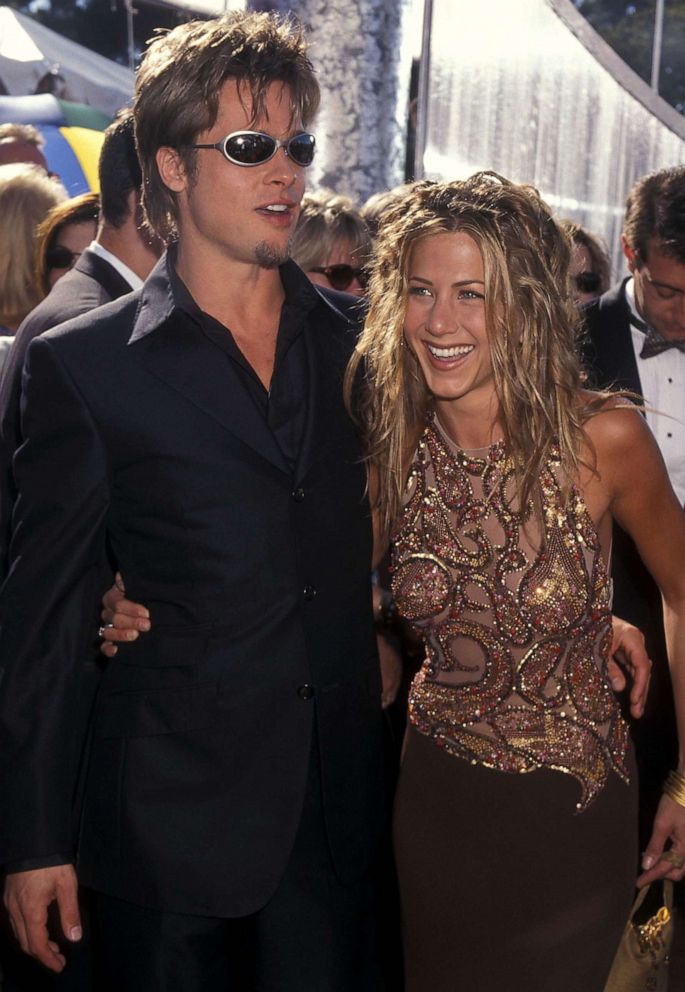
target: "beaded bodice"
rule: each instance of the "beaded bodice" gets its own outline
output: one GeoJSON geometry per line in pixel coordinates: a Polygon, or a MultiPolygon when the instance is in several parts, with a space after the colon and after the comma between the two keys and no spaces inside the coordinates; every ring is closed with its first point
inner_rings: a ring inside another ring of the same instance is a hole
{"type": "Polygon", "coordinates": [[[583,789],[577,808],[583,810],[602,789],[612,768],[626,780],[627,729],[605,674],[611,642],[610,583],[600,551],[597,533],[578,490],[564,492],[558,451],[553,451],[540,478],[541,513],[518,507],[514,495],[514,477],[503,441],[471,453],[455,446],[435,420],[428,425],[420,441],[410,473],[403,511],[393,537],[392,586],[399,612],[421,633],[426,645],[426,658],[410,689],[409,718],[415,728],[454,755],[504,771],[525,772],[544,767],[575,775],[583,789]]]}

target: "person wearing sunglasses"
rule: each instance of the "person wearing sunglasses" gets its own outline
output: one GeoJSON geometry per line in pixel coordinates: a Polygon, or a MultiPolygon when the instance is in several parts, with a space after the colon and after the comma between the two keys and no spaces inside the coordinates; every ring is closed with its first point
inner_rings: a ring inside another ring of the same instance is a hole
{"type": "Polygon", "coordinates": [[[97,193],[89,192],[69,199],[54,207],[39,227],[37,233],[36,266],[36,279],[43,295],[47,295],[58,280],[70,270],[87,247],[95,237],[99,214],[99,197],[97,193]]]}
{"type": "Polygon", "coordinates": [[[57,327],[30,342],[23,381],[23,441],[12,462],[17,489],[9,571],[0,593],[0,723],[4,753],[0,776],[0,856],[6,871],[6,902],[21,946],[55,973],[66,967],[62,946],[43,922],[54,898],[66,943],[80,941],[83,929],[76,905],[76,873],[93,894],[98,992],[199,992],[204,989],[276,992],[329,989],[381,992],[382,984],[376,947],[374,865],[384,823],[381,686],[369,576],[373,540],[359,438],[343,404],[342,381],[358,328],[358,302],[312,282],[288,256],[316,140],[310,130],[320,99],[301,27],[275,14],[232,12],[216,19],[185,23],[151,41],[138,72],[133,112],[146,218],[168,249],[141,289],[57,327]],[[128,595],[147,606],[138,629],[150,632],[126,644],[101,674],[89,661],[94,631],[88,622],[114,567],[120,568],[128,595]]]}
{"type": "Polygon", "coordinates": [[[358,296],[363,296],[366,286],[366,266],[370,258],[371,242],[369,230],[359,211],[349,197],[326,190],[306,193],[302,202],[300,215],[291,246],[292,258],[306,273],[313,283],[358,296]]]}
{"type": "Polygon", "coordinates": [[[579,224],[569,221],[562,221],[561,225],[571,239],[574,247],[570,271],[572,297],[579,306],[585,305],[600,297],[610,286],[610,265],[607,251],[597,237],[579,224]]]}

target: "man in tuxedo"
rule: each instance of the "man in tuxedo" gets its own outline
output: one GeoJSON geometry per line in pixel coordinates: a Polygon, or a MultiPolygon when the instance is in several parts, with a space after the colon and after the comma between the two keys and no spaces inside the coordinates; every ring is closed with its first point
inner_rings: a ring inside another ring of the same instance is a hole
{"type": "Polygon", "coordinates": [[[269,14],[235,14],[180,26],[152,43],[138,73],[134,112],[147,218],[170,247],[140,290],[48,332],[30,344],[24,373],[22,443],[13,461],[17,492],[9,573],[0,595],[0,794],[0,847],[7,874],[5,898],[21,946],[55,972],[64,968],[63,942],[81,938],[74,870],[93,893],[99,990],[356,990],[378,990],[371,869],[383,820],[380,682],[369,587],[372,536],[358,438],[343,406],[342,379],[357,331],[344,295],[314,287],[287,255],[315,142],[306,129],[318,108],[318,87],[298,28],[269,14]],[[92,678],[84,663],[108,559],[122,569],[129,595],[149,606],[153,629],[105,668],[97,688],[87,743],[77,718],[92,678]],[[57,902],[59,931],[46,926],[46,908],[57,902]],[[76,794],[83,809],[77,829],[71,821],[76,794]]]}
{"type": "MultiPolygon", "coordinates": [[[[626,389],[644,398],[646,417],[660,447],[674,489],[682,505],[685,500],[685,167],[681,166],[648,175],[636,182],[627,199],[622,240],[630,276],[585,310],[588,338],[586,351],[591,379],[596,386],[626,389]]],[[[614,534],[613,569],[615,587],[614,610],[643,630],[654,665],[651,691],[643,720],[633,727],[641,782],[641,835],[647,839],[665,775],[676,763],[676,734],[665,647],[660,594],[628,537],[617,527],[614,534]]]]}
{"type": "Polygon", "coordinates": [[[21,374],[28,346],[34,338],[59,324],[140,288],[159,257],[163,245],[144,225],[141,202],[142,177],[135,147],[132,111],[125,109],[106,130],[98,165],[100,192],[100,215],[96,239],[82,254],[72,269],[59,280],[49,294],[23,321],[16,334],[0,380],[0,574],[6,574],[9,533],[15,494],[11,472],[11,459],[21,441],[20,414],[21,374]]]}

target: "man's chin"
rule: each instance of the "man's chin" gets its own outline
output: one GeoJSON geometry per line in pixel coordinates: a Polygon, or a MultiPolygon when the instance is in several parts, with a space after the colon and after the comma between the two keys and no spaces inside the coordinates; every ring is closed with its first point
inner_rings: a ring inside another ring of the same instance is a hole
{"type": "Polygon", "coordinates": [[[260,242],[255,249],[255,257],[258,265],[263,268],[270,269],[276,268],[285,263],[290,258],[290,245],[280,246],[265,242],[260,242]]]}

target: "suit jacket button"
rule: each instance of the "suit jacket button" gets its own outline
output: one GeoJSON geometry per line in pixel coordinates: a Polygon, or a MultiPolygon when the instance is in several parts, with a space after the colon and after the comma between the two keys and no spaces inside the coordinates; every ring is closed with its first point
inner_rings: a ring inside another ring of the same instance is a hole
{"type": "Polygon", "coordinates": [[[310,601],[314,599],[317,593],[317,591],[315,587],[311,585],[306,585],[303,590],[303,593],[305,600],[310,601]]]}
{"type": "Polygon", "coordinates": [[[294,501],[298,502],[302,502],[305,498],[305,490],[300,487],[296,488],[291,494],[294,501]]]}
{"type": "Polygon", "coordinates": [[[304,684],[298,688],[297,692],[299,697],[303,700],[309,700],[313,698],[314,694],[314,687],[308,684],[304,684]]]}

